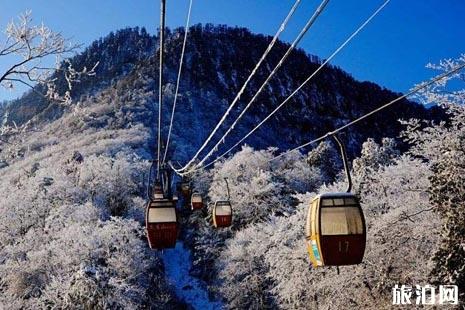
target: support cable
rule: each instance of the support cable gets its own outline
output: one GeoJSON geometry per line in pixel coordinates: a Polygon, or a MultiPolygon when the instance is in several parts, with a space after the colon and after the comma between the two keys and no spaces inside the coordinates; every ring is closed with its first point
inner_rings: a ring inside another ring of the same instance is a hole
{"type": "Polygon", "coordinates": [[[352,121],[338,128],[333,131],[327,133],[320,137],[308,142],[297,147],[282,153],[274,158],[270,159],[271,162],[286,155],[290,153],[301,149],[312,144],[319,142],[342,131],[347,128],[385,109],[397,102],[410,96],[419,91],[424,89],[441,80],[452,75],[465,68],[465,62],[453,69],[438,76],[427,82],[420,84],[411,90],[407,93],[391,101],[352,121]]]}
{"type": "Polygon", "coordinates": [[[183,167],[174,171],[178,173],[183,171],[190,167],[191,165],[197,158],[213,137],[216,132],[226,119],[230,112],[234,107],[239,100],[245,89],[254,75],[255,75],[261,65],[275,44],[280,34],[285,30],[286,26],[296,10],[302,0],[296,0],[296,1],[275,35],[265,51],[245,82],[228,108],[218,123],[203,144],[189,162],[183,167]]]}
{"type": "Polygon", "coordinates": [[[165,15],[166,0],[160,0],[160,32],[159,37],[160,35],[159,58],[159,96],[158,119],[158,125],[157,158],[157,180],[159,181],[160,177],[161,155],[161,140],[162,118],[162,114],[163,92],[162,88],[163,86],[163,63],[164,41],[165,15]]]}
{"type": "Polygon", "coordinates": [[[205,161],[208,158],[206,157],[194,167],[186,173],[190,173],[195,171],[201,168],[210,166],[216,162],[223,158],[250,136],[279,110],[283,106],[299,91],[324,67],[357,35],[360,31],[364,29],[367,25],[391,0],[386,0],[368,19],[347,38],[312,74],[296,89],[279,105],[263,120],[248,133],[235,144],[225,152],[209,163],[209,164],[202,166],[205,161]]]}
{"type": "Polygon", "coordinates": [[[175,92],[173,105],[171,113],[170,123],[165,147],[163,159],[162,163],[164,164],[166,161],[172,130],[173,125],[176,106],[177,102],[181,76],[182,70],[185,51],[187,40],[189,29],[190,20],[193,1],[194,0],[190,0],[187,17],[186,22],[185,31],[182,48],[178,73],[175,92]]]}
{"type": "Polygon", "coordinates": [[[264,82],[260,87],[256,93],[249,102],[244,109],[224,134],[210,151],[194,168],[194,169],[198,166],[200,166],[214,153],[218,150],[220,144],[224,143],[225,139],[229,134],[235,127],[239,121],[256,100],[268,83],[276,73],[307,32],[314,23],[318,17],[323,11],[327,4],[328,4],[329,0],[323,0],[318,7],[314,13],[303,28],[274,69],[272,71],[264,82]]]}

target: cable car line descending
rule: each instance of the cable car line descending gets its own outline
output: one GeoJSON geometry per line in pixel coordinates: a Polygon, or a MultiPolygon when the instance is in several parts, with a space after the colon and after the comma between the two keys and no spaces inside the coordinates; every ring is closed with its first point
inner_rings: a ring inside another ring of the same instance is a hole
{"type": "MultiPolygon", "coordinates": [[[[232,147],[207,165],[203,165],[207,159],[215,153],[218,148],[263,90],[327,5],[330,0],[323,0],[284,55],[249,102],[220,139],[201,161],[195,164],[196,159],[209,143],[243,93],[248,84],[271,50],[301,1],[297,0],[268,47],[229,107],[207,139],[191,160],[183,168],[175,169],[170,161],[168,167],[165,162],[167,158],[181,76],[193,0],[190,0],[173,105],[171,113],[170,125],[162,161],[161,157],[162,147],[161,139],[163,92],[163,67],[164,37],[166,0],[161,0],[160,36],[158,138],[156,181],[151,179],[154,166],[153,160],[149,172],[147,192],[149,200],[145,210],[145,229],[150,249],[161,250],[167,248],[175,248],[180,229],[178,212],[172,190],[172,171],[176,172],[183,177],[178,190],[184,197],[184,203],[190,198],[190,210],[203,210],[205,205],[201,193],[192,189],[190,182],[185,175],[209,166],[226,156],[259,128],[287,103],[359,33],[364,29],[375,16],[379,14],[391,0],[385,0],[381,6],[363,23],[296,89],[256,126],[232,147]]],[[[267,161],[272,161],[309,145],[330,137],[334,138],[339,147],[347,179],[347,192],[341,192],[320,194],[313,198],[307,212],[305,228],[306,245],[313,267],[353,265],[362,263],[366,247],[367,229],[364,214],[358,197],[351,192],[352,182],[345,146],[336,134],[383,110],[417,92],[428,87],[449,76],[457,73],[465,67],[464,63],[426,82],[418,85],[407,93],[329,132],[318,138],[280,154],[267,161]]],[[[228,179],[224,177],[228,197],[216,200],[211,210],[213,226],[217,228],[226,228],[232,226],[233,214],[228,179]]]]}
{"type": "Polygon", "coordinates": [[[234,107],[239,100],[252,78],[256,73],[273,47],[277,41],[280,35],[285,29],[289,21],[295,12],[301,1],[302,0],[296,0],[296,1],[289,12],[285,19],[280,26],[278,30],[270,43],[262,56],[253,69],[234,99],[218,123],[203,144],[192,158],[183,168],[177,169],[171,166],[175,172],[179,174],[183,171],[190,167],[191,165],[197,158],[213,137],[216,132],[226,119],[230,112],[234,107]]]}
{"type": "Polygon", "coordinates": [[[158,181],[160,176],[161,156],[161,138],[162,118],[162,114],[163,92],[162,88],[163,86],[163,64],[164,42],[165,15],[166,0],[160,0],[160,27],[159,34],[160,38],[159,49],[159,95],[158,118],[158,124],[157,159],[157,179],[158,181]]]}
{"type": "Polygon", "coordinates": [[[248,133],[235,144],[225,152],[212,161],[206,165],[202,166],[203,164],[209,156],[207,156],[192,169],[188,172],[190,173],[198,170],[203,167],[204,168],[208,167],[223,158],[238,146],[258,129],[291,99],[295,96],[295,94],[299,91],[323,68],[350,42],[351,42],[356,35],[364,29],[375,16],[377,16],[390,1],[391,0],[386,0],[377,10],[346,39],[316,70],[296,89],[279,105],[263,120],[248,133]]]}
{"type": "Polygon", "coordinates": [[[175,111],[177,102],[181,76],[182,70],[185,51],[187,40],[189,29],[190,20],[193,1],[194,0],[190,0],[186,22],[185,31],[181,53],[177,79],[174,97],[173,105],[171,113],[170,123],[165,147],[164,154],[162,162],[163,164],[165,163],[168,151],[174,118],[175,111]]]}
{"type": "Polygon", "coordinates": [[[299,34],[275,67],[246,106],[244,109],[228,129],[206,156],[198,163],[194,169],[198,166],[201,166],[212,154],[216,152],[220,144],[224,143],[225,139],[229,134],[235,127],[239,121],[256,100],[268,83],[280,68],[291,53],[299,43],[319,16],[323,11],[327,4],[328,4],[329,0],[323,0],[318,7],[314,13],[304,26],[299,34]]]}
{"type": "Polygon", "coordinates": [[[148,202],[145,209],[145,229],[148,242],[150,248],[160,250],[167,248],[174,248],[179,232],[179,227],[178,216],[176,206],[177,201],[173,199],[171,187],[172,179],[172,170],[167,168],[161,161],[161,132],[162,118],[163,96],[163,67],[164,37],[166,0],[160,0],[160,18],[159,75],[159,94],[158,117],[157,165],[156,179],[152,187],[152,173],[154,162],[153,160],[150,168],[147,188],[148,196],[148,202]]]}
{"type": "Polygon", "coordinates": [[[312,144],[319,142],[342,131],[343,130],[383,110],[397,102],[410,96],[419,91],[424,89],[441,80],[460,71],[460,70],[465,68],[465,63],[460,65],[449,71],[439,75],[432,79],[428,82],[420,84],[407,93],[383,105],[360,117],[351,121],[348,123],[309,142],[303,144],[297,147],[282,153],[269,160],[273,161],[286,155],[290,153],[301,149],[312,144]]]}

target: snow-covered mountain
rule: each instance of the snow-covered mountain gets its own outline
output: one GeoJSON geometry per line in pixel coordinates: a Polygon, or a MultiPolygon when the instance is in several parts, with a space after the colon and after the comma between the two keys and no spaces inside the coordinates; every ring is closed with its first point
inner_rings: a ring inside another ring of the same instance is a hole
{"type": "MultiPolygon", "coordinates": [[[[270,41],[270,37],[254,34],[243,28],[234,28],[213,25],[194,25],[190,30],[173,134],[175,153],[173,157],[179,160],[187,160],[201,144],[227,108],[270,41]]],[[[399,95],[372,83],[356,81],[340,68],[330,66],[325,68],[279,112],[245,142],[257,148],[275,146],[283,149],[303,143],[393,99],[399,95]]],[[[144,29],[128,28],[109,35],[93,43],[81,54],[72,59],[73,67],[80,68],[98,63],[96,77],[88,78],[75,86],[71,93],[77,102],[84,102],[105,90],[114,89],[123,106],[130,95],[137,93],[157,107],[158,71],[158,58],[156,54],[157,38],[149,35],[144,29]]],[[[315,70],[321,61],[318,57],[306,54],[303,50],[295,50],[262,93],[232,133],[223,147],[229,147],[242,137],[279,104],[315,70]]],[[[414,117],[430,119],[440,117],[439,109],[427,110],[420,105],[404,100],[396,106],[353,127],[349,135],[349,151],[355,155],[368,136],[379,140],[383,137],[396,137],[401,129],[397,119],[414,117]]],[[[11,103],[1,114],[8,113],[8,120],[21,124],[33,118],[40,123],[59,118],[63,110],[57,105],[48,102],[31,92],[11,103]]],[[[165,119],[163,128],[166,135],[169,114],[173,100],[173,94],[183,34],[182,28],[168,32],[166,47],[166,77],[164,111],[165,119]]],[[[226,122],[224,128],[237,116],[288,48],[288,43],[278,42],[253,80],[226,122]]],[[[153,122],[152,109],[141,114],[141,120],[147,124],[153,122]]],[[[60,86],[66,83],[58,77],[60,86]]]]}
{"type": "MultiPolygon", "coordinates": [[[[440,108],[426,109],[407,100],[353,128],[344,138],[351,151],[355,193],[360,196],[368,225],[367,248],[363,264],[341,268],[340,275],[333,269],[312,269],[308,260],[303,233],[305,214],[311,198],[316,193],[341,190],[345,187],[339,156],[326,140],[308,153],[294,153],[270,163],[276,151],[268,146],[284,148],[301,143],[398,96],[372,83],[356,81],[339,68],[328,67],[282,111],[248,141],[250,145],[193,178],[194,187],[204,195],[208,207],[198,212],[180,211],[181,235],[176,249],[163,252],[149,250],[144,232],[144,212],[147,176],[154,149],[156,126],[158,71],[156,40],[141,29],[124,29],[97,41],[72,60],[76,69],[99,62],[97,76],[82,81],[73,88],[74,106],[68,107],[48,102],[31,92],[0,110],[5,122],[28,125],[3,136],[0,155],[0,308],[29,309],[320,309],[390,308],[392,287],[397,284],[430,283],[433,267],[440,281],[464,277],[453,270],[462,262],[460,248],[455,231],[464,228],[459,216],[450,221],[452,229],[439,260],[455,254],[452,264],[435,265],[431,260],[448,231],[441,235],[441,217],[431,209],[463,200],[463,172],[454,168],[463,164],[463,108],[451,109],[451,124],[431,127],[414,120],[410,122],[405,137],[411,145],[410,153],[402,154],[407,145],[396,144],[402,125],[396,120],[412,118],[434,119],[443,117],[440,108]],[[215,230],[211,223],[211,203],[225,196],[224,177],[229,177],[234,216],[232,229],[215,230]],[[459,200],[446,200],[450,196],[459,200]]],[[[174,158],[184,161],[189,158],[217,122],[270,40],[241,28],[196,25],[191,30],[174,131],[174,158]]],[[[227,141],[226,146],[240,138],[303,81],[321,61],[317,58],[296,50],[227,141]]],[[[183,31],[177,30],[168,33],[164,116],[167,131],[183,31]]],[[[237,115],[288,46],[280,41],[232,114],[237,115]]]]}

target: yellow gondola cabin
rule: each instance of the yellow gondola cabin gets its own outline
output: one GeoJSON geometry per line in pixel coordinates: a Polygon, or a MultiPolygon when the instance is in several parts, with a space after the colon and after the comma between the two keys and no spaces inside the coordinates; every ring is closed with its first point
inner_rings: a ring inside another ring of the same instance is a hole
{"type": "Polygon", "coordinates": [[[362,262],[365,250],[366,240],[366,230],[365,221],[361,207],[356,196],[350,193],[329,193],[316,196],[313,200],[308,210],[307,219],[305,229],[307,247],[313,267],[322,266],[337,266],[358,264],[362,262]]]}

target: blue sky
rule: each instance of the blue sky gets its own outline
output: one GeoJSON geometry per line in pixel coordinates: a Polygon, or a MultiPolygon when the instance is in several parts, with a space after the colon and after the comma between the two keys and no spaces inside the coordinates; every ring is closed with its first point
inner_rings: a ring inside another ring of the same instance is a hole
{"type": "MultiPolygon", "coordinates": [[[[388,5],[356,39],[352,42],[333,60],[332,64],[339,66],[359,80],[370,80],[397,92],[404,92],[414,84],[432,76],[436,73],[424,67],[427,62],[437,62],[441,59],[458,56],[465,51],[465,0],[392,0],[388,5]]],[[[110,31],[130,26],[144,26],[149,32],[154,33],[159,23],[159,0],[153,0],[66,0],[15,0],[0,0],[0,24],[2,28],[14,17],[28,9],[32,10],[35,22],[43,22],[51,28],[80,43],[87,45],[97,38],[107,35],[110,31]]],[[[212,23],[244,26],[255,32],[273,35],[295,0],[194,0],[192,16],[192,23],[212,23]]],[[[351,32],[383,2],[382,0],[331,0],[324,12],[300,44],[307,52],[326,58],[351,32]]],[[[299,10],[281,38],[291,42],[321,0],[303,0],[299,10]]],[[[167,26],[176,27],[184,24],[189,0],[167,0],[167,26]]],[[[21,94],[18,92],[10,93],[0,88],[0,100],[13,98],[21,94]]],[[[4,69],[9,59],[0,59],[0,70],[4,69]]]]}

